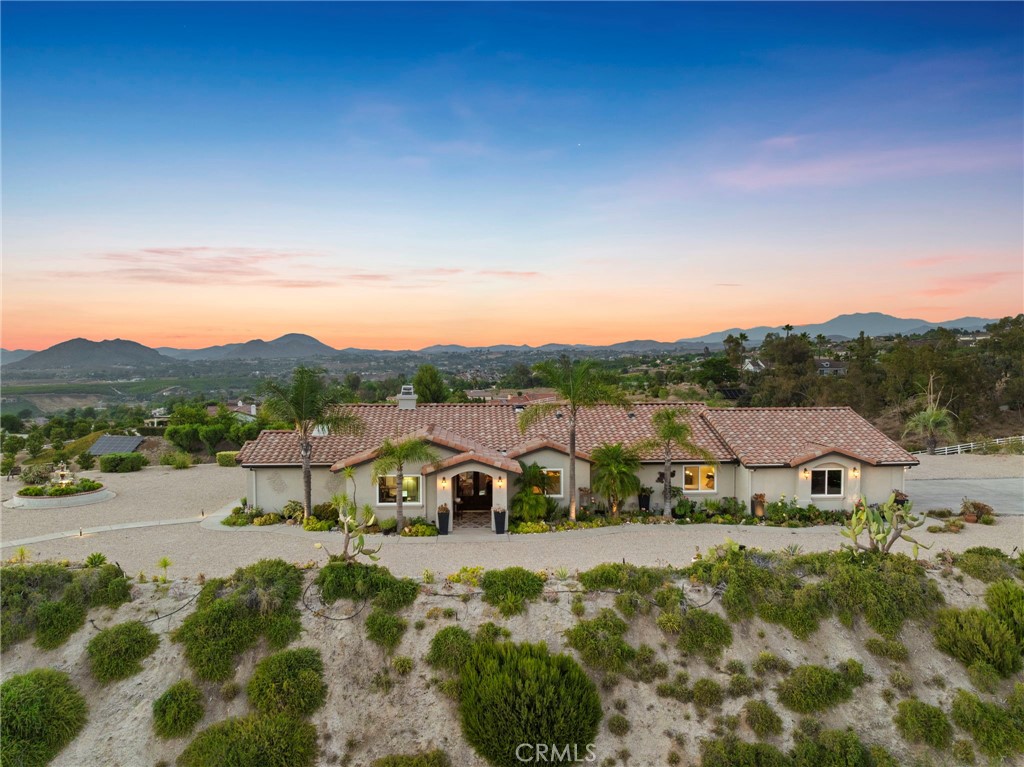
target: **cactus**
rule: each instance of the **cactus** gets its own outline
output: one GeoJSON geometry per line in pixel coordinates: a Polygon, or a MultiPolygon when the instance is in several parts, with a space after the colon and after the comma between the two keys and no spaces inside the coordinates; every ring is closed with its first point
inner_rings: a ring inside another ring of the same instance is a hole
{"type": "Polygon", "coordinates": [[[382,546],[372,549],[368,548],[365,543],[365,534],[368,528],[373,527],[377,522],[371,506],[367,503],[359,510],[354,500],[343,492],[332,497],[332,502],[339,510],[339,523],[343,536],[343,546],[340,558],[345,561],[355,561],[357,557],[364,556],[373,561],[379,560],[377,553],[382,546]]]}
{"type": "Polygon", "coordinates": [[[852,541],[854,550],[888,553],[896,541],[901,539],[913,544],[913,557],[917,559],[919,547],[930,548],[912,538],[907,532],[922,525],[927,519],[911,514],[912,504],[908,502],[901,506],[895,503],[895,494],[891,494],[885,503],[877,507],[867,505],[862,498],[857,500],[850,518],[840,533],[852,541]],[[867,543],[862,543],[859,539],[862,533],[867,533],[867,543]]]}

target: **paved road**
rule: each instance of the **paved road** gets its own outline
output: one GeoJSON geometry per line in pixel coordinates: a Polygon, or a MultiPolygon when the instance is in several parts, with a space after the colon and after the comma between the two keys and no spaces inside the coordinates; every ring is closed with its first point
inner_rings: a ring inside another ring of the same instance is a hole
{"type": "Polygon", "coordinates": [[[964,497],[990,504],[1000,514],[1024,515],[1024,478],[1007,478],[1005,479],[937,479],[907,480],[905,484],[906,491],[913,502],[916,511],[924,511],[936,508],[948,508],[957,511],[964,497]]]}

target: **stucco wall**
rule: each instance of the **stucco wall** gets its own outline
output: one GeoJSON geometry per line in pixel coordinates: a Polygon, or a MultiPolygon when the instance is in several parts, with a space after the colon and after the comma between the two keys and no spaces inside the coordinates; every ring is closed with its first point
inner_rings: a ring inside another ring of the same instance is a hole
{"type": "MultiPolygon", "coordinates": [[[[303,500],[302,470],[298,467],[268,467],[250,470],[249,491],[247,497],[249,503],[260,507],[267,512],[277,512],[290,500],[303,500]]],[[[314,505],[327,501],[335,494],[344,490],[342,477],[331,473],[327,467],[312,467],[312,501],[314,505]]]]}
{"type": "Polygon", "coordinates": [[[778,499],[782,494],[789,498],[796,497],[802,506],[812,503],[821,509],[832,510],[850,510],[857,499],[863,496],[869,504],[885,502],[894,488],[903,489],[904,472],[902,467],[874,467],[837,454],[831,454],[794,468],[759,468],[752,470],[750,491],[745,496],[749,505],[749,496],[762,491],[769,502],[778,499]],[[841,469],[843,473],[843,492],[841,496],[812,495],[810,475],[805,477],[805,468],[808,473],[816,469],[841,469]]]}
{"type": "MultiPolygon", "coordinates": [[[[570,500],[569,471],[570,460],[568,455],[548,448],[544,448],[519,456],[516,460],[526,464],[536,463],[546,469],[560,469],[562,473],[562,495],[557,498],[561,505],[568,505],[570,500]]],[[[576,482],[577,488],[590,486],[590,463],[583,460],[577,459],[576,470],[576,482]]],[[[513,478],[513,493],[518,489],[513,478]]]]}
{"type": "MultiPolygon", "coordinates": [[[[734,464],[717,464],[716,469],[716,486],[714,491],[685,491],[685,496],[698,502],[705,499],[716,499],[736,495],[738,466],[734,464]]],[[[664,463],[644,463],[639,473],[641,484],[653,488],[651,504],[653,510],[663,511],[663,485],[657,481],[659,474],[663,471],[664,463]]],[[[673,487],[682,487],[684,479],[684,466],[695,464],[673,463],[672,468],[676,475],[671,478],[673,487]]],[[[625,509],[638,509],[638,501],[636,496],[632,496],[624,504],[625,509]]]]}

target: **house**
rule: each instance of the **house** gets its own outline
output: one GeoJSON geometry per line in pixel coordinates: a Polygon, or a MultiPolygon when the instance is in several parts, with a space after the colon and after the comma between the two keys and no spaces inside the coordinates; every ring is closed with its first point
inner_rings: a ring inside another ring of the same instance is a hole
{"type": "Polygon", "coordinates": [[[817,375],[822,376],[846,376],[848,367],[845,361],[823,358],[814,358],[815,366],[817,375]]]}
{"type": "MultiPolygon", "coordinates": [[[[438,506],[446,503],[454,512],[453,526],[474,515],[486,515],[494,505],[507,508],[523,463],[539,463],[549,480],[542,492],[568,505],[568,418],[558,410],[521,433],[516,422],[524,406],[492,403],[418,405],[412,391],[399,395],[398,404],[358,404],[341,406],[366,424],[360,435],[337,434],[312,437],[313,502],[322,502],[339,492],[353,492],[341,472],[351,467],[357,504],[369,503],[380,518],[393,516],[397,494],[402,492],[405,516],[435,520],[438,506]],[[398,489],[394,475],[372,479],[372,464],[384,439],[399,440],[415,436],[429,442],[442,458],[435,465],[405,465],[403,486],[398,489]]],[[[577,487],[590,487],[591,451],[604,442],[636,443],[653,436],[652,415],[664,408],[685,406],[694,441],[714,457],[711,463],[677,451],[672,455],[673,483],[695,500],[737,497],[749,504],[754,493],[764,493],[770,501],[784,494],[826,509],[849,509],[861,495],[869,502],[883,502],[893,489],[903,489],[904,470],[919,462],[848,407],[774,408],[710,408],[703,404],[637,403],[625,408],[603,405],[581,411],[577,426],[577,487]]],[[[243,446],[236,460],[249,471],[247,499],[268,511],[278,510],[289,500],[303,497],[298,440],[293,431],[267,430],[243,446]]],[[[643,454],[640,483],[655,488],[653,505],[661,507],[658,479],[665,464],[659,449],[643,454]]],[[[625,509],[638,505],[635,498],[627,500],[625,509]]]]}
{"type": "Polygon", "coordinates": [[[219,413],[221,407],[225,408],[235,419],[243,423],[251,423],[257,421],[258,406],[255,404],[247,404],[240,400],[236,404],[218,405],[210,405],[206,407],[207,413],[210,417],[216,417],[219,413]]]}

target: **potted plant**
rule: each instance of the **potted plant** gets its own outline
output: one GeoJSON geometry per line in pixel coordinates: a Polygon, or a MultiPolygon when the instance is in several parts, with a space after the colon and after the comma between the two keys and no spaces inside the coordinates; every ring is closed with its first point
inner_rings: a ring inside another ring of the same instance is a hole
{"type": "Polygon", "coordinates": [[[760,518],[764,518],[765,508],[765,493],[756,493],[752,495],[751,504],[751,508],[755,517],[760,518]]]}
{"type": "Polygon", "coordinates": [[[505,534],[506,530],[507,516],[507,510],[501,506],[495,506],[491,508],[495,532],[498,534],[505,534]]]}
{"type": "Polygon", "coordinates": [[[650,506],[651,496],[653,492],[653,487],[641,485],[641,486],[638,492],[638,506],[641,511],[650,511],[650,506]]]}
{"type": "Polygon", "coordinates": [[[969,523],[977,523],[979,517],[977,509],[974,502],[964,497],[961,507],[961,512],[964,522],[969,523]]]}
{"type": "Polygon", "coordinates": [[[909,496],[904,492],[897,489],[892,490],[893,499],[894,503],[898,506],[905,506],[909,499],[909,496]]]}
{"type": "Polygon", "coordinates": [[[440,535],[447,535],[449,532],[450,524],[450,517],[451,513],[448,505],[445,503],[437,507],[437,524],[440,535]]]}

